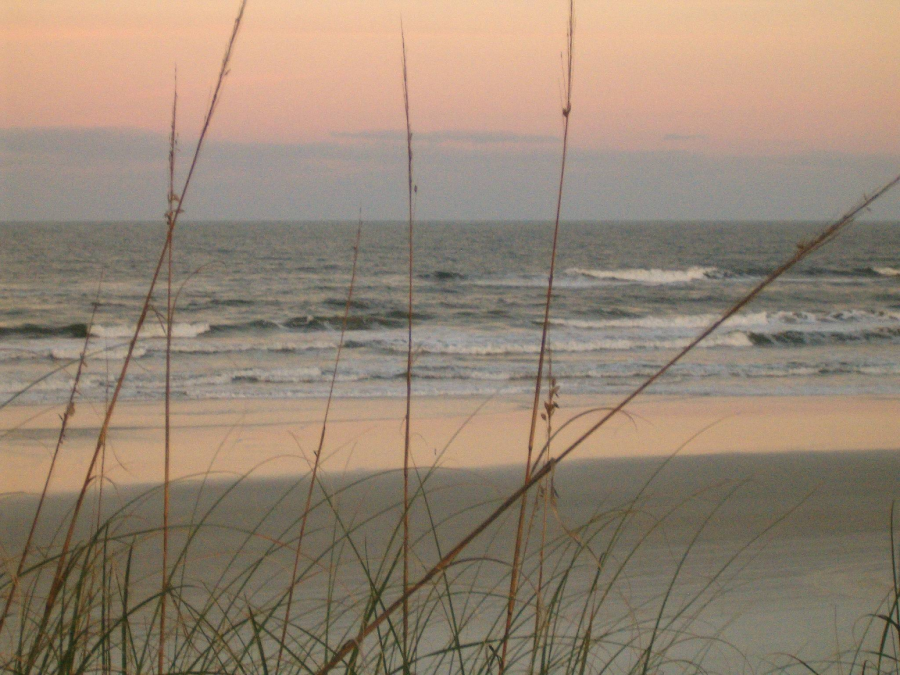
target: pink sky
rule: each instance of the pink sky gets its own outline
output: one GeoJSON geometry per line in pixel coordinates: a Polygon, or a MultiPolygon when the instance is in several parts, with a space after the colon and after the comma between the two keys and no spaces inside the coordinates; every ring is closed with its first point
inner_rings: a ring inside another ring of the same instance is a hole
{"type": "MultiPolygon", "coordinates": [[[[680,148],[708,154],[765,155],[823,151],[900,154],[900,3],[892,0],[635,0],[626,2],[576,2],[576,70],[572,140],[576,147],[630,151],[680,148]]],[[[313,3],[290,0],[250,0],[226,95],[214,125],[216,139],[269,143],[329,141],[336,134],[402,128],[399,23],[403,15],[409,52],[413,124],[417,131],[490,131],[544,136],[559,134],[560,52],[564,45],[566,3],[561,0],[426,1],[335,0],[313,3]]],[[[215,0],[124,2],[116,0],[5,0],[0,16],[0,127],[125,127],[164,132],[168,123],[173,70],[178,66],[183,134],[189,136],[199,124],[237,3],[215,0]]]]}

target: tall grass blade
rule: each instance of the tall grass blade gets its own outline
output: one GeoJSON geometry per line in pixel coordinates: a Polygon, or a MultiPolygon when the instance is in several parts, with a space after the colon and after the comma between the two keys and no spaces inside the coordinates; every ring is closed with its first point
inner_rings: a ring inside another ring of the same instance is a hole
{"type": "Polygon", "coordinates": [[[401,22],[402,70],[405,119],[406,124],[408,195],[408,326],[406,381],[406,410],[404,442],[403,481],[403,604],[402,620],[404,673],[409,673],[408,637],[409,629],[409,608],[407,591],[409,583],[409,465],[411,422],[413,343],[413,244],[414,208],[413,158],[406,47],[405,42],[405,33],[401,22]]]}
{"type": "MultiPolygon", "coordinates": [[[[570,115],[572,107],[571,99],[573,71],[574,23],[574,0],[569,0],[566,61],[564,86],[562,155],[549,271],[536,378],[530,425],[524,476],[525,484],[530,480],[532,471],[532,459],[539,412],[545,356],[549,329],[560,221],[565,175],[570,115]]],[[[506,663],[507,650],[517,596],[520,560],[522,553],[526,500],[523,498],[520,504],[508,595],[508,604],[498,672],[503,673],[506,663]]]]}
{"type": "MultiPolygon", "coordinates": [[[[171,446],[171,373],[172,335],[174,316],[174,307],[172,290],[173,274],[173,255],[174,241],[169,239],[167,249],[165,376],[164,407],[164,458],[162,548],[160,612],[158,658],[158,674],[163,675],[166,637],[166,618],[168,587],[170,487],[171,446]]],[[[174,230],[173,222],[176,214],[175,179],[177,102],[177,70],[174,86],[168,160],[169,172],[169,183],[166,214],[167,232],[174,230]]]]}

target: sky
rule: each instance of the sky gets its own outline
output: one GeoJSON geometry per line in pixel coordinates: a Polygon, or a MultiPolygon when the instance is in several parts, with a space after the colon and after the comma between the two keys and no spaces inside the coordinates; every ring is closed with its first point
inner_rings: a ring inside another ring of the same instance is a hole
{"type": "MultiPolygon", "coordinates": [[[[568,6],[566,0],[328,0],[249,0],[228,79],[186,208],[188,218],[304,220],[337,219],[397,219],[405,217],[406,175],[400,32],[402,21],[407,43],[418,218],[433,220],[552,219],[560,164],[562,65],[568,6]]],[[[832,219],[900,171],[900,3],[895,0],[582,0],[575,3],[575,65],[569,158],[562,218],[583,220],[693,220],[832,219]]],[[[176,68],[182,176],[202,121],[237,7],[236,0],[158,0],[142,3],[113,0],[3,0],[0,20],[0,220],[144,220],[161,218],[165,208],[167,136],[176,68]]],[[[900,220],[900,196],[891,195],[870,217],[900,220]]]]}

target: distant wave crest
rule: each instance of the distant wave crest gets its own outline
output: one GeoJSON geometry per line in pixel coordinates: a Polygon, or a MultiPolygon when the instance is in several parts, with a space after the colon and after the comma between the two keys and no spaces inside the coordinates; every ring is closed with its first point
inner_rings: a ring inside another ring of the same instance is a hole
{"type": "Polygon", "coordinates": [[[599,269],[571,268],[565,271],[570,275],[590,277],[595,279],[653,285],[683,284],[706,279],[721,279],[724,275],[717,267],[709,267],[693,266],[683,270],[645,269],[641,268],[609,270],[599,269]]]}

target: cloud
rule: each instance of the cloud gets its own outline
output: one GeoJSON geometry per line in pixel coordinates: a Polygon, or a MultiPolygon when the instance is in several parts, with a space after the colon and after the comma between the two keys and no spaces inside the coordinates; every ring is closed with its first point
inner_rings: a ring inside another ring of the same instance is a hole
{"type": "MultiPolygon", "coordinates": [[[[454,144],[480,146],[512,144],[529,145],[540,145],[559,142],[557,137],[548,135],[524,134],[496,131],[442,130],[429,132],[413,133],[413,139],[415,143],[438,144],[454,144]]],[[[330,137],[340,140],[391,143],[406,143],[406,132],[402,130],[368,130],[357,132],[333,132],[330,137]]]]}
{"type": "Polygon", "coordinates": [[[428,132],[420,135],[422,140],[433,143],[456,143],[476,145],[490,145],[513,144],[538,145],[558,142],[559,138],[552,136],[490,131],[470,131],[448,130],[444,131],[428,132]]]}
{"type": "Polygon", "coordinates": [[[401,130],[365,130],[356,132],[332,132],[330,137],[340,140],[379,142],[397,143],[406,141],[406,132],[401,130]]]}
{"type": "MultiPolygon", "coordinates": [[[[827,153],[765,157],[714,156],[678,148],[641,152],[601,151],[574,147],[570,153],[563,204],[563,219],[606,220],[830,220],[895,174],[900,157],[827,153]]],[[[190,219],[273,220],[353,220],[361,206],[367,219],[402,219],[406,212],[406,152],[403,132],[379,131],[340,135],[321,143],[287,144],[235,143],[210,140],[202,156],[185,209],[190,219]]],[[[124,129],[0,129],[0,220],[159,220],[165,210],[167,141],[166,134],[124,129]]],[[[549,219],[553,216],[559,173],[559,146],[549,138],[490,132],[442,131],[414,136],[419,218],[427,220],[480,220],[549,219]]],[[[900,220],[900,190],[876,205],[871,218],[900,220]]],[[[183,139],[181,172],[194,145],[189,139],[183,139]]]]}
{"type": "Polygon", "coordinates": [[[159,152],[164,159],[168,150],[168,140],[166,136],[143,130],[124,128],[86,128],[52,127],[48,128],[14,128],[0,129],[0,161],[4,162],[37,158],[58,158],[75,157],[89,161],[101,158],[120,160],[132,159],[142,161],[159,152]]]}

